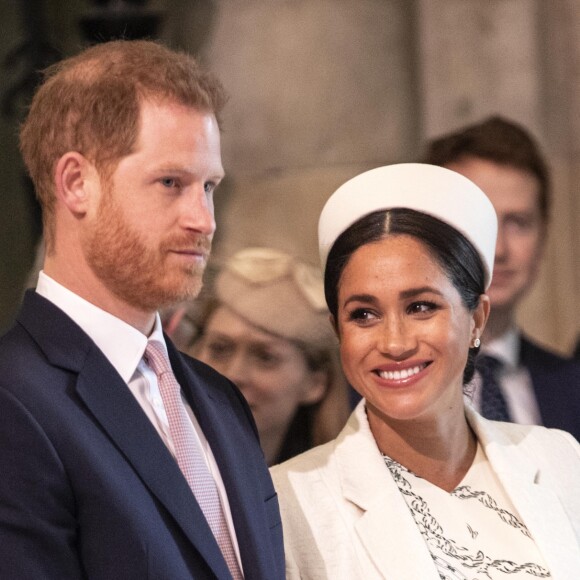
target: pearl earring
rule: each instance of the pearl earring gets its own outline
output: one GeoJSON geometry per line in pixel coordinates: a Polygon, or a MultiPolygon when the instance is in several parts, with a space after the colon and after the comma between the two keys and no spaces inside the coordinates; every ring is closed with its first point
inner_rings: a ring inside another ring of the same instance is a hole
{"type": "Polygon", "coordinates": [[[479,348],[481,344],[481,342],[479,338],[475,338],[473,342],[473,347],[475,348],[479,348]]]}

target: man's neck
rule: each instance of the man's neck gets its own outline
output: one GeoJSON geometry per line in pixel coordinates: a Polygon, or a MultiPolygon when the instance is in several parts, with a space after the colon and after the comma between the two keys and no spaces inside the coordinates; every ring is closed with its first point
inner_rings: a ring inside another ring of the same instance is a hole
{"type": "Polygon", "coordinates": [[[115,296],[95,277],[89,281],[86,276],[77,276],[75,270],[68,268],[61,268],[59,263],[47,258],[44,265],[44,272],[54,280],[72,292],[101,309],[132,326],[147,336],[151,333],[155,320],[155,312],[145,312],[128,304],[115,296]]]}

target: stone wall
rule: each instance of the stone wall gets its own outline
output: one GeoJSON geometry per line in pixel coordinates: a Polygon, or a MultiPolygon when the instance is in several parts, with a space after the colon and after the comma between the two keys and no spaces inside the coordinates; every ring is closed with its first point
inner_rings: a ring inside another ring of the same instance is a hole
{"type": "MultiPolygon", "coordinates": [[[[552,228],[541,278],[521,310],[520,321],[534,337],[561,351],[569,351],[580,328],[580,316],[574,302],[580,290],[580,197],[578,193],[580,171],[580,3],[568,0],[311,0],[155,0],[148,5],[167,11],[162,37],[168,44],[192,51],[220,76],[232,97],[224,115],[223,154],[228,176],[216,199],[218,228],[215,247],[215,261],[248,244],[270,244],[316,261],[316,224],[323,202],[341,182],[367,168],[388,163],[417,160],[425,140],[492,113],[504,114],[528,126],[547,150],[554,172],[555,197],[552,228]]],[[[30,258],[29,220],[20,200],[18,178],[3,176],[3,211],[0,304],[5,321],[11,317],[18,285],[30,258]]],[[[86,2],[49,0],[53,20],[62,5],[55,27],[65,54],[74,52],[79,41],[71,18],[86,8],[86,2]]],[[[12,172],[16,149],[2,126],[3,158],[0,165],[12,172]]],[[[7,39],[1,39],[0,50],[5,54],[7,39]]],[[[6,16],[8,2],[3,4],[0,16],[6,16]]]]}

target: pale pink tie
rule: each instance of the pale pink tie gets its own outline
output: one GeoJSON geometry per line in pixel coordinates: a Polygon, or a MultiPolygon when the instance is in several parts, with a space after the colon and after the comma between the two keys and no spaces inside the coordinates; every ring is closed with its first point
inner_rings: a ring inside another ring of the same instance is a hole
{"type": "Polygon", "coordinates": [[[221,504],[215,481],[209,470],[198,442],[193,431],[193,427],[181,398],[181,389],[171,369],[170,364],[164,349],[160,343],[151,341],[147,346],[144,358],[157,377],[162,398],[168,419],[170,434],[174,445],[177,462],[204,514],[222,552],[234,580],[243,579],[234,549],[221,504]]]}

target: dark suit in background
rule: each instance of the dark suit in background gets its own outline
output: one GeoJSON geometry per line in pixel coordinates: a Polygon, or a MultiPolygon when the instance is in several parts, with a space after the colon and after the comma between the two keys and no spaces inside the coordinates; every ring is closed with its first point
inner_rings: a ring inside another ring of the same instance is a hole
{"type": "MultiPolygon", "coordinates": [[[[495,355],[497,359],[517,357],[510,349],[515,343],[504,340],[507,336],[520,332],[517,320],[518,307],[535,282],[544,253],[549,230],[552,193],[550,168],[539,143],[525,127],[504,117],[494,115],[435,138],[427,144],[423,161],[446,167],[465,176],[481,188],[493,204],[498,218],[498,233],[492,282],[487,292],[491,302],[491,311],[482,340],[484,353],[495,355]],[[501,347],[486,353],[486,348],[493,344],[501,347]]],[[[578,439],[580,435],[580,372],[578,364],[548,351],[522,337],[519,350],[519,358],[512,362],[525,368],[529,376],[537,409],[531,409],[526,396],[520,401],[511,400],[511,404],[526,412],[530,411],[530,420],[537,421],[546,426],[568,430],[578,439]]],[[[504,390],[510,387],[507,381],[501,385],[504,390]]]]}
{"type": "Polygon", "coordinates": [[[576,361],[562,357],[542,348],[525,337],[521,337],[520,362],[529,372],[543,423],[546,427],[563,429],[571,433],[576,439],[580,440],[580,364],[576,361]]]}

